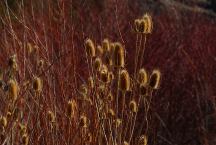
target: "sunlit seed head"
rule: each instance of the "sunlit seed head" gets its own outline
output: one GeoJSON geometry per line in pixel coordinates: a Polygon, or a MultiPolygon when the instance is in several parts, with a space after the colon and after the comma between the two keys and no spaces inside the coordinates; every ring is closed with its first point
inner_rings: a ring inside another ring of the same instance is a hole
{"type": "Polygon", "coordinates": [[[144,15],[142,19],[145,21],[145,28],[144,32],[145,34],[149,34],[152,33],[153,28],[153,24],[152,17],[147,13],[145,14],[144,15]]]}
{"type": "Polygon", "coordinates": [[[116,44],[115,42],[115,45],[113,55],[113,62],[115,67],[124,67],[125,63],[124,56],[124,49],[122,45],[122,44],[117,42],[116,44]]]}
{"type": "Polygon", "coordinates": [[[109,81],[109,76],[107,71],[105,70],[101,70],[100,73],[100,80],[105,83],[108,83],[109,81]]]}
{"type": "Polygon", "coordinates": [[[69,102],[68,100],[67,109],[67,116],[68,118],[72,118],[75,114],[75,112],[77,109],[77,104],[75,100],[70,100],[69,102]]]}
{"type": "Polygon", "coordinates": [[[18,85],[16,81],[12,79],[10,79],[8,83],[8,91],[10,100],[14,101],[12,102],[16,101],[16,100],[18,96],[18,85]]]}
{"type": "Polygon", "coordinates": [[[98,57],[97,57],[94,62],[94,68],[96,71],[100,71],[102,64],[102,60],[98,57]]]}
{"type": "Polygon", "coordinates": [[[132,113],[136,113],[138,110],[137,104],[133,99],[131,102],[130,100],[129,107],[129,108],[132,113]]]}
{"type": "Polygon", "coordinates": [[[48,111],[47,116],[50,123],[54,123],[55,121],[55,116],[53,112],[52,111],[48,111]]]}
{"type": "Polygon", "coordinates": [[[79,89],[79,91],[81,95],[86,96],[88,93],[88,88],[86,84],[82,84],[79,89]]]}
{"type": "Polygon", "coordinates": [[[23,134],[25,135],[22,135],[22,144],[24,145],[28,145],[29,141],[29,138],[27,134],[23,134]]]}
{"type": "Polygon", "coordinates": [[[4,128],[6,127],[8,122],[7,123],[7,118],[3,116],[0,118],[0,126],[4,128]]]}
{"type": "Polygon", "coordinates": [[[107,116],[109,119],[113,119],[111,118],[115,117],[115,113],[113,109],[109,109],[107,113],[107,116]]]}
{"type": "Polygon", "coordinates": [[[110,43],[108,39],[104,39],[102,43],[102,47],[105,53],[109,53],[110,51],[110,43]]]}
{"type": "Polygon", "coordinates": [[[141,135],[143,136],[140,136],[138,143],[138,145],[147,145],[148,143],[148,137],[145,135],[141,135]]]}
{"type": "Polygon", "coordinates": [[[9,58],[8,63],[9,67],[15,69],[17,66],[17,56],[15,55],[13,55],[9,58]]]}
{"type": "Polygon", "coordinates": [[[86,52],[89,57],[95,57],[96,53],[94,44],[92,40],[91,39],[87,39],[85,42],[85,46],[86,52]]]}
{"type": "Polygon", "coordinates": [[[159,89],[161,78],[161,74],[159,70],[155,69],[155,71],[154,69],[150,77],[149,82],[149,86],[153,89],[159,89]]]}
{"type": "Polygon", "coordinates": [[[98,56],[102,56],[104,54],[104,50],[103,49],[99,44],[96,49],[96,55],[98,56]]]}
{"type": "Polygon", "coordinates": [[[146,85],[148,81],[148,75],[145,69],[143,68],[139,70],[138,79],[139,84],[141,84],[146,85]]]}
{"type": "Polygon", "coordinates": [[[80,120],[80,126],[84,128],[86,128],[88,125],[88,119],[85,115],[81,115],[80,120]]]}
{"type": "Polygon", "coordinates": [[[126,71],[128,70],[121,70],[120,75],[119,86],[121,91],[126,92],[124,91],[129,91],[130,87],[130,77],[128,72],[126,71]]]}
{"type": "Polygon", "coordinates": [[[124,140],[123,145],[129,145],[129,144],[126,140],[125,142],[124,140]]]}
{"type": "Polygon", "coordinates": [[[119,118],[118,118],[114,120],[114,124],[117,128],[120,127],[121,123],[122,125],[122,120],[119,118]]]}
{"type": "Polygon", "coordinates": [[[136,19],[134,22],[134,26],[135,32],[140,32],[140,26],[141,20],[140,19],[136,19]]]}
{"type": "Polygon", "coordinates": [[[87,143],[91,143],[93,139],[92,134],[90,132],[86,135],[85,142],[87,143]]]}
{"type": "Polygon", "coordinates": [[[26,133],[27,129],[26,125],[20,123],[18,126],[19,131],[21,135],[24,135],[26,133]]]}

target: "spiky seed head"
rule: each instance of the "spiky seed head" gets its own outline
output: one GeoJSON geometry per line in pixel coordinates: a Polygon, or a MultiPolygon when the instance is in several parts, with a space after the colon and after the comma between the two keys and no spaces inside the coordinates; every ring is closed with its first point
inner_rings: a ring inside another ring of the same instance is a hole
{"type": "Polygon", "coordinates": [[[54,123],[55,121],[55,116],[53,112],[52,111],[48,111],[47,116],[50,123],[54,123]]]}
{"type": "Polygon", "coordinates": [[[0,126],[4,128],[7,126],[7,118],[3,116],[0,118],[0,126]]]}
{"type": "Polygon", "coordinates": [[[67,109],[67,116],[68,118],[72,118],[75,114],[75,110],[77,109],[77,104],[75,100],[74,99],[69,101],[68,100],[67,109]]]}
{"type": "Polygon", "coordinates": [[[96,53],[94,44],[92,40],[91,39],[87,39],[85,42],[85,46],[87,55],[90,57],[95,57],[96,53]]]}
{"type": "Polygon", "coordinates": [[[96,71],[100,71],[102,64],[102,60],[98,57],[97,57],[94,62],[94,68],[96,71]]]}
{"type": "Polygon", "coordinates": [[[94,88],[94,81],[93,77],[89,77],[88,80],[88,86],[90,89],[94,88]]]}
{"type": "Polygon", "coordinates": [[[153,27],[153,23],[152,18],[147,12],[145,15],[144,13],[143,19],[145,22],[145,28],[144,32],[145,34],[149,34],[152,33],[153,27]]]}
{"type": "Polygon", "coordinates": [[[110,119],[114,117],[115,117],[115,113],[113,109],[109,109],[107,113],[107,117],[110,119]]]}
{"type": "Polygon", "coordinates": [[[146,85],[148,81],[148,75],[145,69],[143,68],[139,70],[138,79],[139,84],[141,84],[146,85]]]}
{"type": "Polygon", "coordinates": [[[104,52],[109,53],[110,51],[110,43],[108,39],[104,39],[102,43],[102,47],[104,51],[104,52]]]}
{"type": "Polygon", "coordinates": [[[153,89],[159,89],[161,78],[161,74],[159,70],[155,69],[155,71],[154,69],[150,77],[149,82],[149,86],[153,89]]]}
{"type": "Polygon", "coordinates": [[[139,19],[135,19],[134,24],[135,33],[136,32],[140,32],[140,26],[141,20],[139,19]]]}
{"type": "Polygon", "coordinates": [[[88,125],[88,119],[85,115],[81,115],[80,120],[80,126],[84,128],[86,128],[88,125]]]}
{"type": "Polygon", "coordinates": [[[129,91],[130,87],[130,81],[129,72],[128,74],[127,70],[121,70],[120,75],[119,86],[121,91],[126,92],[124,91],[129,91]]]}
{"type": "Polygon", "coordinates": [[[147,145],[148,143],[148,139],[147,135],[143,135],[139,138],[138,145],[147,145]]]}
{"type": "Polygon", "coordinates": [[[118,119],[115,119],[114,123],[117,128],[120,127],[121,123],[122,125],[122,120],[120,118],[116,118],[118,119]]]}
{"type": "Polygon", "coordinates": [[[122,45],[122,44],[117,42],[116,44],[115,42],[115,45],[113,55],[113,62],[115,67],[124,67],[125,63],[124,56],[124,49],[122,45]]]}
{"type": "Polygon", "coordinates": [[[32,83],[34,91],[37,92],[41,92],[42,90],[42,80],[38,77],[34,77],[33,81],[33,85],[32,83]]]}
{"type": "Polygon", "coordinates": [[[103,49],[99,44],[96,49],[96,55],[98,56],[102,56],[104,54],[104,50],[103,49]]]}
{"type": "Polygon", "coordinates": [[[26,134],[22,135],[22,144],[24,145],[28,145],[29,141],[29,138],[27,134],[25,133],[26,134]]]}
{"type": "Polygon", "coordinates": [[[17,70],[17,56],[15,55],[13,55],[9,58],[8,63],[9,67],[13,69],[17,70]]]}
{"type": "Polygon", "coordinates": [[[139,29],[140,34],[141,33],[145,33],[146,25],[146,23],[144,19],[142,19],[140,20],[139,29]]]}
{"type": "Polygon", "coordinates": [[[149,89],[147,85],[141,84],[139,87],[139,95],[143,96],[147,96],[149,92],[149,89]]]}
{"type": "Polygon", "coordinates": [[[16,101],[16,100],[18,96],[18,85],[16,81],[12,79],[10,79],[8,83],[8,89],[9,97],[13,102],[16,101]]]}
{"type": "Polygon", "coordinates": [[[133,99],[131,102],[130,100],[129,107],[129,108],[132,113],[136,113],[138,110],[137,104],[133,99]]]}

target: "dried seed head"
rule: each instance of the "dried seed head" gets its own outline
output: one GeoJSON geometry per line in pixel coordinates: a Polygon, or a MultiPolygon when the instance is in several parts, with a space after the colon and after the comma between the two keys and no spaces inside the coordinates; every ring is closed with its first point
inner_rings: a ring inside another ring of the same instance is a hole
{"type": "Polygon", "coordinates": [[[87,39],[85,42],[85,46],[87,55],[90,57],[95,57],[96,53],[95,51],[95,47],[93,41],[91,39],[87,39]]]}
{"type": "Polygon", "coordinates": [[[94,82],[93,77],[89,77],[88,80],[88,86],[90,89],[94,88],[94,82]]]}
{"type": "Polygon", "coordinates": [[[110,92],[107,97],[107,101],[109,102],[112,102],[114,98],[111,92],[110,92]]]}
{"type": "Polygon", "coordinates": [[[50,123],[54,123],[55,121],[55,116],[53,112],[52,111],[48,111],[47,116],[50,123]]]}
{"type": "Polygon", "coordinates": [[[8,64],[10,68],[17,70],[17,57],[18,56],[14,55],[10,57],[8,61],[8,64]]]}
{"type": "Polygon", "coordinates": [[[23,124],[20,123],[18,126],[18,128],[20,132],[21,135],[24,135],[26,133],[27,127],[23,124]]]}
{"type": "Polygon", "coordinates": [[[113,109],[109,109],[107,113],[107,117],[110,119],[114,117],[115,117],[115,113],[113,109]]]}
{"type": "Polygon", "coordinates": [[[143,96],[147,96],[149,92],[149,89],[147,85],[141,84],[139,88],[139,95],[143,96]]]}
{"type": "Polygon", "coordinates": [[[82,84],[79,89],[80,94],[84,97],[86,97],[88,93],[88,89],[86,85],[84,84],[82,84]]]}
{"type": "Polygon", "coordinates": [[[160,82],[161,78],[161,74],[159,70],[153,70],[153,71],[150,77],[149,82],[149,86],[153,89],[159,89],[160,82]]]}
{"type": "Polygon", "coordinates": [[[148,137],[146,135],[142,135],[139,139],[138,145],[147,145],[148,141],[148,137]]]}
{"type": "Polygon", "coordinates": [[[145,33],[146,25],[146,23],[144,19],[142,19],[140,20],[139,29],[140,34],[141,33],[145,33]]]}
{"type": "Polygon", "coordinates": [[[108,39],[104,39],[102,43],[102,47],[104,51],[104,52],[109,53],[110,51],[110,43],[108,39]]]}
{"type": "Polygon", "coordinates": [[[97,57],[94,62],[94,68],[96,71],[100,71],[102,64],[102,60],[98,57],[97,57]]]}
{"type": "Polygon", "coordinates": [[[82,115],[80,118],[80,126],[84,128],[86,128],[88,125],[88,118],[86,116],[82,115]]]}
{"type": "Polygon", "coordinates": [[[124,91],[129,91],[130,87],[130,78],[128,73],[127,70],[121,70],[120,75],[119,86],[121,90],[121,91],[126,92],[124,91]]]}
{"type": "Polygon", "coordinates": [[[138,110],[137,104],[133,99],[131,102],[130,100],[129,107],[129,108],[132,113],[136,113],[138,110]]]}
{"type": "Polygon", "coordinates": [[[33,80],[33,87],[34,91],[39,92],[43,91],[42,90],[42,81],[39,77],[35,77],[33,80]]]}
{"type": "Polygon", "coordinates": [[[145,34],[149,34],[152,33],[153,27],[153,23],[152,18],[147,12],[143,17],[143,19],[145,23],[145,28],[144,32],[145,34]]]}
{"type": "Polygon", "coordinates": [[[113,72],[109,72],[108,75],[110,81],[112,81],[114,79],[114,75],[113,72]]]}
{"type": "Polygon", "coordinates": [[[109,76],[107,71],[105,70],[101,70],[100,73],[100,80],[105,83],[108,83],[109,81],[109,76]]]}
{"type": "Polygon", "coordinates": [[[146,85],[148,81],[148,76],[146,70],[143,68],[139,70],[138,79],[139,84],[141,84],[146,85]]]}
{"type": "Polygon", "coordinates": [[[123,145],[129,145],[129,143],[125,141],[124,140],[123,145]]]}
{"type": "Polygon", "coordinates": [[[7,119],[11,118],[12,114],[9,110],[7,113],[7,119]]]}
{"type": "Polygon", "coordinates": [[[0,118],[0,126],[4,128],[7,126],[7,118],[3,116],[0,118]]]}
{"type": "Polygon", "coordinates": [[[29,141],[29,138],[27,134],[24,134],[22,137],[22,144],[24,145],[28,145],[29,141]]]}
{"type": "Polygon", "coordinates": [[[75,110],[77,109],[77,104],[75,100],[70,100],[69,102],[68,100],[67,109],[67,116],[68,118],[72,118],[75,114],[75,110]]]}
{"type": "Polygon", "coordinates": [[[136,32],[140,32],[140,26],[141,20],[140,19],[136,19],[134,22],[135,33],[136,32]]]}
{"type": "Polygon", "coordinates": [[[97,56],[101,56],[105,53],[104,52],[103,48],[99,45],[98,44],[96,51],[97,56]]]}
{"type": "Polygon", "coordinates": [[[124,67],[125,63],[124,58],[124,49],[121,43],[115,43],[115,45],[113,55],[113,60],[114,66],[119,67],[124,67]]]}
{"type": "Polygon", "coordinates": [[[114,124],[117,128],[122,124],[122,120],[118,118],[116,120],[115,118],[114,124]]]}
{"type": "Polygon", "coordinates": [[[89,132],[86,137],[85,140],[86,143],[91,143],[92,141],[92,134],[89,132]]]}
{"type": "Polygon", "coordinates": [[[12,79],[10,81],[9,79],[8,85],[8,89],[9,97],[13,102],[16,101],[16,100],[18,96],[18,86],[16,81],[12,79]]]}

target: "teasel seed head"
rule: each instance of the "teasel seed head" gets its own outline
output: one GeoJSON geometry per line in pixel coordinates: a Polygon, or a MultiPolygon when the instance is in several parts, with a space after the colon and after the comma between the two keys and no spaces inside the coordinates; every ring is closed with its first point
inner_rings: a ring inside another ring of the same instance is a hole
{"type": "Polygon", "coordinates": [[[143,16],[142,20],[143,19],[145,23],[145,28],[144,32],[145,34],[149,34],[152,33],[153,28],[153,24],[152,17],[147,13],[143,16]]]}
{"type": "Polygon", "coordinates": [[[4,128],[6,127],[8,122],[7,123],[7,118],[3,116],[0,118],[0,126],[4,128]]]}
{"type": "Polygon", "coordinates": [[[55,121],[55,116],[53,112],[52,111],[48,111],[47,116],[50,123],[54,123],[55,121]]]}
{"type": "Polygon", "coordinates": [[[109,53],[110,51],[110,43],[108,39],[104,39],[102,43],[102,47],[104,51],[104,52],[109,53]]]}
{"type": "Polygon", "coordinates": [[[115,67],[124,67],[125,63],[124,56],[124,49],[122,45],[122,44],[117,42],[116,44],[115,42],[115,45],[113,55],[113,62],[115,67]]]}
{"type": "Polygon", "coordinates": [[[10,79],[8,83],[8,91],[10,100],[14,101],[12,102],[16,101],[16,100],[18,96],[18,89],[19,91],[18,85],[16,81],[12,79],[10,79]]]}
{"type": "Polygon", "coordinates": [[[161,78],[161,74],[159,70],[155,69],[155,71],[154,69],[151,75],[149,80],[149,84],[150,88],[155,89],[159,89],[161,78]]]}
{"type": "Polygon", "coordinates": [[[121,123],[122,125],[122,120],[119,118],[118,118],[114,120],[115,127],[118,127],[116,128],[120,127],[121,123]]]}
{"type": "Polygon", "coordinates": [[[20,123],[18,126],[19,131],[21,135],[24,135],[26,133],[27,129],[26,125],[20,123]]]}
{"type": "Polygon", "coordinates": [[[148,143],[148,137],[146,135],[142,135],[139,139],[138,145],[147,145],[148,143]]]}
{"type": "Polygon", "coordinates": [[[124,140],[123,145],[129,145],[129,144],[126,140],[125,142],[124,140]]]}
{"type": "Polygon", "coordinates": [[[90,57],[95,57],[96,53],[94,44],[92,40],[91,39],[87,39],[85,42],[85,46],[87,55],[90,57]]]}
{"type": "Polygon", "coordinates": [[[99,44],[96,49],[96,55],[98,56],[102,56],[104,54],[104,50],[103,49],[99,44]]]}
{"type": "Polygon", "coordinates": [[[115,77],[113,72],[110,71],[108,74],[109,79],[111,82],[114,78],[115,77]]]}
{"type": "Polygon", "coordinates": [[[17,63],[17,56],[15,55],[13,55],[9,58],[8,63],[9,67],[15,70],[17,70],[17,66],[18,68],[17,63]]]}
{"type": "Polygon", "coordinates": [[[133,99],[131,102],[130,100],[129,107],[129,108],[132,113],[136,113],[138,110],[137,104],[133,99]]]}
{"type": "Polygon", "coordinates": [[[134,24],[135,33],[136,32],[140,32],[140,26],[141,20],[139,19],[135,19],[134,24]]]}
{"type": "Polygon", "coordinates": [[[141,84],[146,85],[148,81],[148,75],[145,69],[143,68],[139,70],[138,79],[139,84],[141,84]]]}
{"type": "Polygon", "coordinates": [[[83,96],[81,97],[86,97],[88,93],[88,88],[86,84],[82,84],[79,89],[79,93],[83,96]]]}
{"type": "Polygon", "coordinates": [[[32,83],[34,91],[37,92],[41,92],[42,90],[42,80],[38,77],[34,77],[33,81],[33,85],[32,83]]]}
{"type": "Polygon", "coordinates": [[[107,70],[104,69],[100,71],[100,80],[104,83],[108,83],[109,81],[109,76],[107,70]]]}
{"type": "Polygon", "coordinates": [[[114,118],[115,117],[115,113],[113,109],[109,109],[107,113],[107,117],[110,119],[114,118]]]}
{"type": "Polygon", "coordinates": [[[22,144],[24,145],[28,145],[29,141],[29,138],[27,134],[25,133],[26,134],[22,135],[22,144]]]}
{"type": "Polygon", "coordinates": [[[80,126],[84,128],[87,128],[88,124],[88,119],[85,115],[81,115],[80,118],[80,126]]]}
{"type": "Polygon", "coordinates": [[[75,100],[74,99],[69,101],[68,100],[67,109],[67,116],[68,118],[72,118],[75,114],[75,112],[77,108],[77,104],[75,100]]]}
{"type": "Polygon", "coordinates": [[[130,87],[130,81],[129,72],[128,74],[127,70],[121,70],[120,74],[120,78],[119,83],[120,90],[124,92],[129,91],[130,87]]]}
{"type": "Polygon", "coordinates": [[[93,139],[92,138],[92,134],[90,132],[86,135],[85,142],[87,143],[91,143],[93,139]]]}
{"type": "Polygon", "coordinates": [[[94,68],[96,71],[100,71],[102,65],[102,61],[101,58],[97,57],[94,62],[94,68]]]}

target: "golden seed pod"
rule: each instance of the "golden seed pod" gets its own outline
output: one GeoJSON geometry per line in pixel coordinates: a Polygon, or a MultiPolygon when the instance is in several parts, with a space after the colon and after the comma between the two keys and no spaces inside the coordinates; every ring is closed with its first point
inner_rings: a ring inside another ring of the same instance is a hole
{"type": "Polygon", "coordinates": [[[96,53],[94,44],[92,40],[91,39],[87,39],[85,42],[85,46],[87,55],[90,57],[95,57],[96,53]]]}
{"type": "Polygon", "coordinates": [[[130,100],[129,107],[130,111],[134,113],[136,113],[138,110],[137,104],[133,99],[131,102],[130,100]]]}
{"type": "Polygon", "coordinates": [[[68,100],[67,109],[67,116],[68,118],[72,118],[75,114],[75,110],[77,109],[77,104],[75,100],[70,100],[69,102],[68,100]]]}
{"type": "Polygon", "coordinates": [[[113,52],[114,50],[113,55],[113,62],[114,66],[119,67],[124,67],[125,63],[124,56],[124,49],[122,45],[122,44],[117,42],[116,44],[115,42],[115,46],[113,52]]]}
{"type": "Polygon", "coordinates": [[[136,19],[134,22],[134,26],[135,32],[140,32],[140,26],[141,20],[140,19],[136,19]]]}
{"type": "Polygon", "coordinates": [[[16,81],[12,79],[10,79],[8,83],[8,89],[9,97],[13,102],[16,101],[16,100],[18,96],[18,86],[16,81]]]}
{"type": "Polygon", "coordinates": [[[27,134],[24,134],[22,137],[22,144],[24,145],[28,145],[29,141],[29,138],[27,134]]]}
{"type": "Polygon", "coordinates": [[[104,50],[103,49],[99,44],[96,49],[96,55],[98,56],[102,56],[104,54],[104,50]]]}
{"type": "Polygon", "coordinates": [[[161,75],[160,71],[156,69],[155,71],[154,69],[150,77],[149,82],[149,86],[153,89],[159,89],[159,87],[161,79],[161,75]]]}
{"type": "Polygon", "coordinates": [[[91,143],[93,139],[92,138],[92,134],[89,132],[86,137],[85,140],[86,143],[91,143]]]}
{"type": "Polygon", "coordinates": [[[139,87],[139,95],[143,96],[147,96],[149,92],[149,89],[147,85],[141,84],[139,87]]]}
{"type": "Polygon", "coordinates": [[[7,126],[7,118],[3,116],[0,118],[0,126],[4,128],[7,126]]]}
{"type": "Polygon", "coordinates": [[[20,123],[18,126],[18,130],[19,129],[21,135],[24,135],[26,133],[27,129],[27,127],[23,124],[20,123]]]}
{"type": "Polygon", "coordinates": [[[39,92],[43,91],[42,90],[42,81],[39,77],[35,77],[33,80],[33,85],[32,83],[34,91],[39,92]]]}
{"type": "Polygon", "coordinates": [[[109,53],[110,51],[110,43],[108,39],[104,39],[102,43],[102,47],[104,52],[109,53]]]}
{"type": "Polygon", "coordinates": [[[54,123],[55,121],[55,116],[53,112],[52,111],[48,111],[47,116],[50,123],[54,123]]]}
{"type": "Polygon", "coordinates": [[[145,23],[145,28],[144,32],[145,34],[149,34],[152,33],[153,27],[153,23],[152,18],[147,12],[143,17],[143,19],[145,23]]]}
{"type": "Polygon", "coordinates": [[[82,115],[80,118],[80,126],[84,128],[86,128],[88,125],[88,118],[86,116],[82,115]]]}
{"type": "Polygon", "coordinates": [[[145,135],[143,135],[139,138],[138,145],[147,145],[148,141],[148,137],[145,135]]]}
{"type": "Polygon", "coordinates": [[[141,84],[146,85],[148,81],[148,75],[145,69],[143,68],[139,70],[138,79],[139,84],[141,84]]]}
{"type": "Polygon", "coordinates": [[[129,145],[129,143],[125,141],[124,140],[123,145],[129,145]]]}
{"type": "Polygon", "coordinates": [[[129,91],[130,87],[130,81],[129,72],[128,74],[127,70],[121,70],[120,75],[119,86],[121,91],[126,92],[124,91],[129,91]]]}
{"type": "Polygon", "coordinates": [[[93,77],[89,77],[88,80],[87,84],[88,82],[88,86],[90,89],[94,88],[94,82],[93,77]]]}
{"type": "Polygon", "coordinates": [[[115,113],[113,109],[109,109],[107,113],[107,117],[111,119],[111,118],[115,117],[115,113]]]}
{"type": "Polygon", "coordinates": [[[97,57],[94,62],[94,68],[96,71],[100,71],[102,64],[102,60],[98,57],[97,57]]]}

